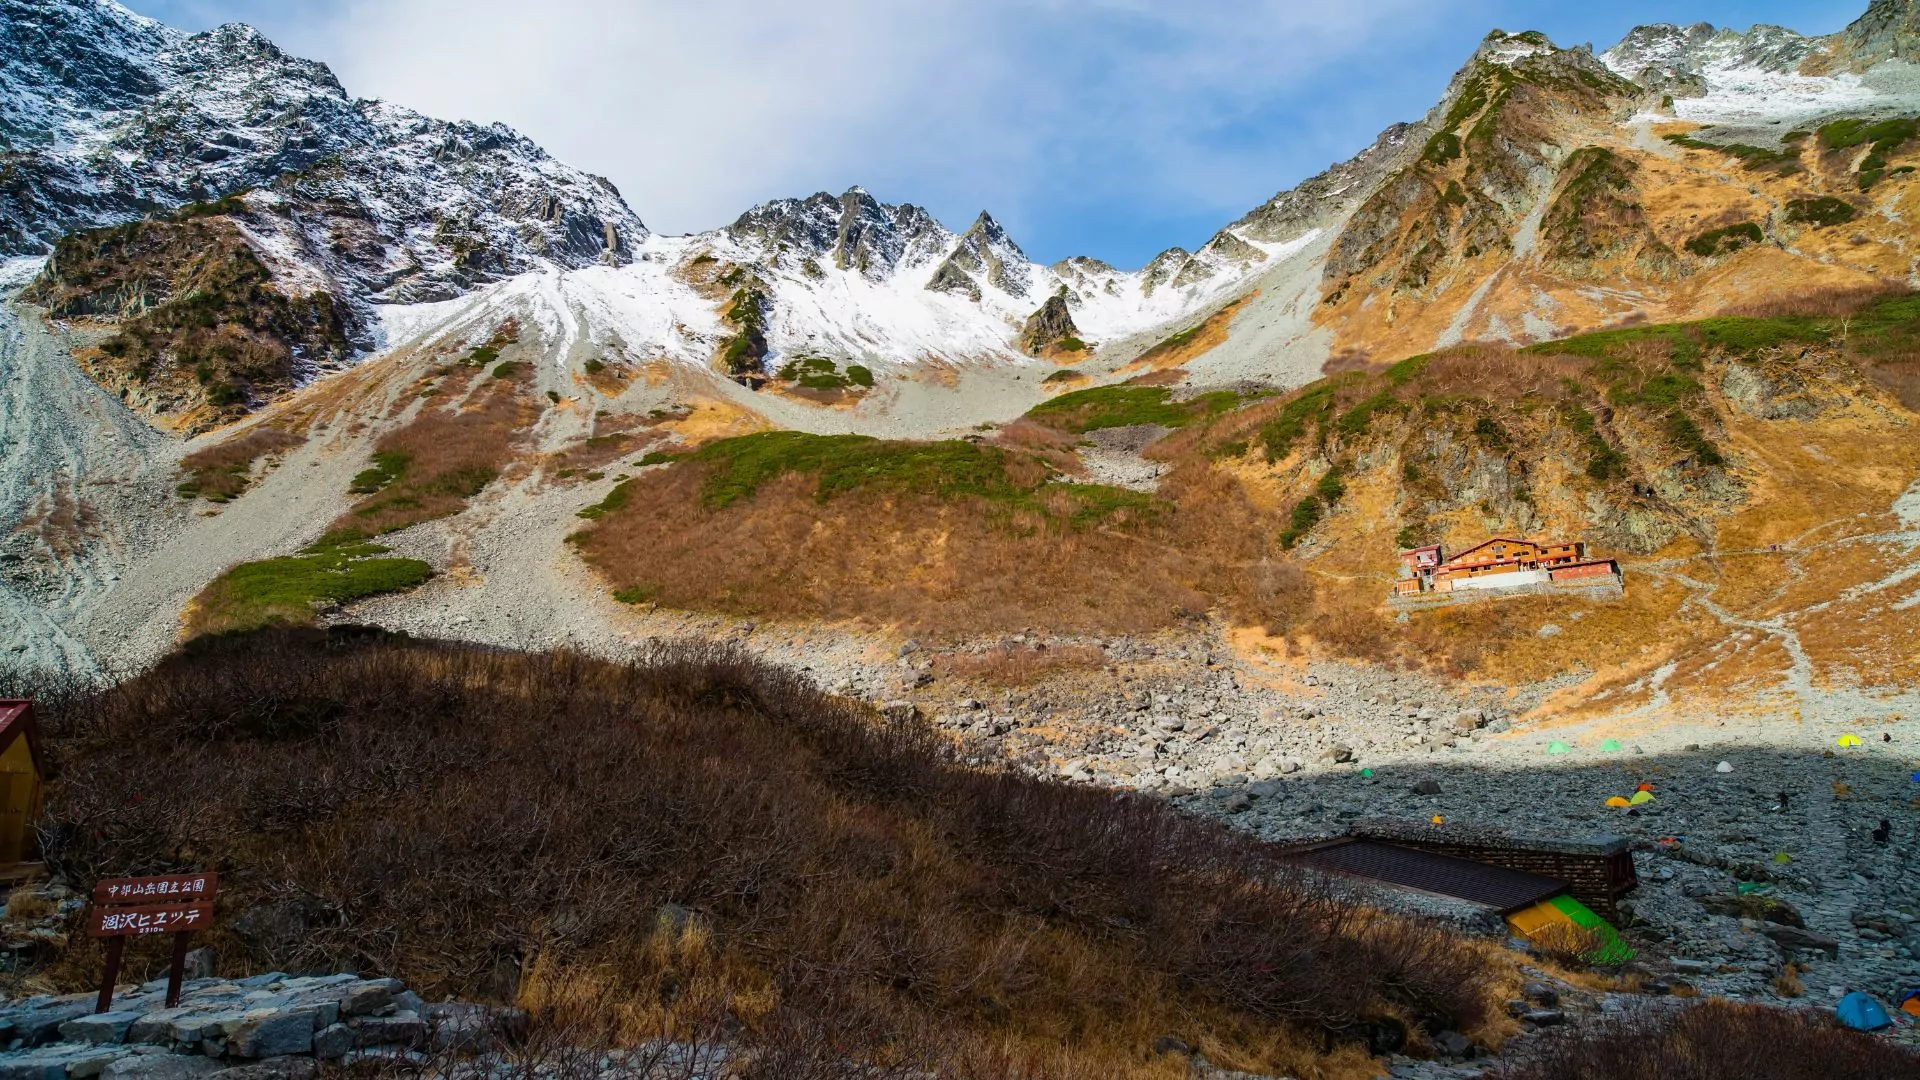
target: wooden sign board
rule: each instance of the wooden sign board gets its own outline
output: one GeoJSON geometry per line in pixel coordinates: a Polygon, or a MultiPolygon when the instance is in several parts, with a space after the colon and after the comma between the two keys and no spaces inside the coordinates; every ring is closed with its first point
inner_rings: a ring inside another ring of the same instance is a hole
{"type": "Polygon", "coordinates": [[[165,1004],[171,1009],[179,1004],[189,934],[194,930],[212,926],[218,881],[216,873],[195,874],[101,880],[95,886],[88,936],[107,939],[106,964],[95,1012],[106,1013],[110,1008],[127,938],[159,934],[174,934],[174,945],[165,1004]]]}
{"type": "Polygon", "coordinates": [[[212,900],[191,903],[137,907],[98,907],[93,910],[89,925],[89,936],[102,938],[143,936],[148,934],[183,933],[212,926],[214,907],[212,900]]]}
{"type": "Polygon", "coordinates": [[[118,906],[190,903],[212,899],[217,891],[218,875],[211,873],[199,874],[102,880],[95,886],[93,904],[118,906]]]}

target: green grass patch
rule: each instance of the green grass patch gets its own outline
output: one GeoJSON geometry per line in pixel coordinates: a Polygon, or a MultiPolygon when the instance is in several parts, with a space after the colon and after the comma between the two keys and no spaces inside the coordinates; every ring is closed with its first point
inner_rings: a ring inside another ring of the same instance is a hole
{"type": "Polygon", "coordinates": [[[503,362],[493,368],[491,374],[494,379],[512,379],[518,374],[522,366],[516,362],[503,362]]]}
{"type": "Polygon", "coordinates": [[[637,605],[646,603],[652,599],[656,590],[643,586],[635,586],[617,590],[612,593],[612,597],[618,602],[629,605],[637,605]]]}
{"type": "Polygon", "coordinates": [[[1404,386],[1416,379],[1424,372],[1432,358],[1431,354],[1423,354],[1399,361],[1389,366],[1384,372],[1384,376],[1390,384],[1396,387],[1404,386]]]}
{"type": "Polygon", "coordinates": [[[586,373],[590,375],[597,375],[605,371],[607,366],[604,362],[596,358],[591,358],[584,362],[583,368],[586,373]]]}
{"type": "Polygon", "coordinates": [[[373,466],[357,474],[350,485],[349,491],[354,494],[374,494],[388,487],[403,475],[411,459],[410,455],[395,451],[374,453],[373,466]]]}
{"type": "Polygon", "coordinates": [[[1485,445],[1497,450],[1505,450],[1510,447],[1511,441],[1504,428],[1490,416],[1481,416],[1476,418],[1472,431],[1475,438],[1485,445]]]}
{"type": "Polygon", "coordinates": [[[873,373],[870,368],[862,365],[849,365],[845,372],[847,380],[854,385],[864,388],[872,388],[875,382],[873,373]]]}
{"type": "Polygon", "coordinates": [[[1259,438],[1268,462],[1278,462],[1287,457],[1299,440],[1306,436],[1309,427],[1315,427],[1323,436],[1335,406],[1336,386],[1330,381],[1322,381],[1306,388],[1284,406],[1277,415],[1260,427],[1259,438]]]}
{"type": "Polygon", "coordinates": [[[1205,328],[1205,322],[1196,325],[1175,333],[1164,339],[1146,352],[1143,357],[1169,352],[1185,347],[1198,338],[1205,328]]]}
{"type": "Polygon", "coordinates": [[[1315,494],[1327,507],[1337,504],[1344,496],[1346,490],[1342,470],[1336,465],[1327,472],[1316,482],[1315,494]]]}
{"type": "Polygon", "coordinates": [[[1685,413],[1676,411],[1667,418],[1666,431],[1669,439],[1678,447],[1688,452],[1699,465],[1714,467],[1725,466],[1726,460],[1717,447],[1707,438],[1697,422],[1685,413]]]}
{"type": "Polygon", "coordinates": [[[1696,366],[1704,350],[1719,348],[1740,355],[1751,355],[1766,348],[1796,344],[1822,344],[1831,336],[1825,319],[1795,316],[1756,318],[1725,316],[1687,323],[1661,324],[1602,331],[1529,346],[1524,351],[1537,354],[1568,355],[1600,359],[1618,359],[1628,355],[1634,343],[1662,340],[1670,345],[1677,363],[1696,366]]]}
{"type": "Polygon", "coordinates": [[[1584,470],[1588,478],[1600,483],[1606,483],[1625,478],[1628,472],[1628,462],[1624,455],[1605,440],[1593,415],[1582,406],[1569,402],[1562,406],[1560,414],[1562,419],[1581,440],[1587,457],[1587,462],[1584,470]]]}
{"type": "MultiPolygon", "coordinates": [[[[593,520],[628,506],[632,495],[632,479],[617,484],[601,502],[585,508],[577,512],[577,516],[584,519],[593,520]]],[[[649,464],[644,458],[641,464],[649,464]]]]}
{"type": "Polygon", "coordinates": [[[1458,159],[1462,154],[1462,145],[1459,136],[1451,131],[1442,131],[1430,137],[1423,150],[1422,161],[1427,164],[1442,167],[1458,159]]]}
{"type": "Polygon", "coordinates": [[[298,555],[240,564],[222,574],[199,596],[189,623],[198,632],[247,630],[272,625],[311,625],[317,605],[344,604],[372,596],[404,591],[421,585],[432,576],[432,567],[424,561],[407,558],[381,558],[389,549],[372,544],[342,544],[326,546],[316,545],[298,555]]]}
{"type": "Polygon", "coordinates": [[[1747,144],[1720,144],[1703,141],[1686,134],[1671,134],[1664,137],[1666,141],[1685,148],[1709,151],[1716,151],[1737,159],[1747,168],[1785,173],[1794,171],[1800,168],[1797,149],[1778,150],[1747,144]]]}
{"type": "Polygon", "coordinates": [[[1851,222],[1858,217],[1860,211],[1849,202],[1832,196],[1824,196],[1819,198],[1789,201],[1786,206],[1785,221],[1794,224],[1807,224],[1816,227],[1831,227],[1851,222]]]}
{"type": "Polygon", "coordinates": [[[795,358],[776,371],[777,378],[811,389],[824,392],[844,389],[856,385],[868,387],[873,385],[872,372],[864,367],[849,367],[846,373],[841,373],[833,360],[814,355],[804,355],[795,358]],[[858,377],[854,374],[856,370],[862,374],[858,377]]]}
{"type": "Polygon", "coordinates": [[[1364,435],[1377,417],[1383,414],[1396,414],[1406,411],[1407,406],[1394,397],[1391,391],[1384,389],[1358,402],[1340,416],[1333,427],[1345,438],[1357,438],[1364,435]]]}
{"type": "Polygon", "coordinates": [[[637,467],[646,467],[674,462],[683,459],[686,455],[682,453],[663,451],[650,451],[636,462],[637,467]]]}
{"type": "Polygon", "coordinates": [[[1753,222],[1743,222],[1738,224],[1704,232],[1687,241],[1684,246],[1687,251],[1697,256],[1710,258],[1732,253],[1750,245],[1763,244],[1765,237],[1760,225],[1753,222]]]}
{"type": "Polygon", "coordinates": [[[1196,411],[1190,403],[1172,401],[1169,388],[1121,385],[1086,388],[1061,395],[1033,408],[1027,416],[1048,426],[1075,433],[1082,433],[1101,429],[1141,425],[1180,427],[1192,421],[1196,411]]]}
{"type": "Polygon", "coordinates": [[[1317,496],[1309,495],[1297,502],[1291,512],[1288,527],[1281,533],[1280,540],[1284,548],[1291,549],[1322,520],[1324,513],[1323,504],[1317,496]]]}
{"type": "MultiPolygon", "coordinates": [[[[1154,514],[1162,507],[1159,501],[1143,493],[1102,485],[1064,483],[1052,478],[1050,469],[1026,469],[1035,480],[1015,480],[1016,451],[957,440],[930,442],[886,441],[859,435],[825,436],[778,430],[720,440],[703,447],[689,459],[711,469],[701,492],[705,506],[717,511],[753,497],[763,485],[783,475],[810,475],[816,478],[815,499],[823,503],[839,495],[862,490],[882,490],[949,501],[976,498],[1005,510],[1032,512],[1077,528],[1104,521],[1119,513],[1154,514]]],[[[626,496],[619,488],[589,516],[598,517],[625,504],[626,496]]]]}

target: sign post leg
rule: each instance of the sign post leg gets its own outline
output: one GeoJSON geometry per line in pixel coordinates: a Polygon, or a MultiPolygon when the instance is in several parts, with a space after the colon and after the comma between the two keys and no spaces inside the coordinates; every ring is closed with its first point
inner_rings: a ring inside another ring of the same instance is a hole
{"type": "Polygon", "coordinates": [[[95,1013],[105,1013],[110,1011],[113,993],[120,971],[126,938],[117,936],[109,939],[104,973],[95,1013]]]}
{"type": "Polygon", "coordinates": [[[172,1008],[177,1007],[180,1001],[185,962],[189,943],[189,933],[181,932],[173,935],[174,940],[165,1007],[172,1008]]]}

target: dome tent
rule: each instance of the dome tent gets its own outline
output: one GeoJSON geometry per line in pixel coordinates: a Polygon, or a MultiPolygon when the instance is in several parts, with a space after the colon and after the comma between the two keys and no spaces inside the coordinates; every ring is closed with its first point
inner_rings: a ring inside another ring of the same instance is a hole
{"type": "Polygon", "coordinates": [[[1851,1028],[1863,1031],[1875,1031],[1890,1026],[1893,1022],[1882,1005],[1864,992],[1855,991],[1844,996],[1836,1007],[1836,1014],[1842,1023],[1851,1028]]]}

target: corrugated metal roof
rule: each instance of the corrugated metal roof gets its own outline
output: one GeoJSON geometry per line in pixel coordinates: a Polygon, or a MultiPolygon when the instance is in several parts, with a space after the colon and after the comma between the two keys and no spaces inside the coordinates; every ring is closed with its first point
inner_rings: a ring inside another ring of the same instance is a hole
{"type": "Polygon", "coordinates": [[[1307,851],[1300,858],[1310,866],[1482,904],[1502,914],[1525,908],[1566,890],[1569,883],[1553,878],[1371,840],[1358,840],[1307,851]]]}

